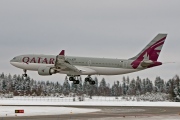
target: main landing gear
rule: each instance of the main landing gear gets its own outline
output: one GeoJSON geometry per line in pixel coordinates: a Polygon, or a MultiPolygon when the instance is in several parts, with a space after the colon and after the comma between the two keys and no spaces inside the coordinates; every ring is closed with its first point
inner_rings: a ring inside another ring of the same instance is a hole
{"type": "Polygon", "coordinates": [[[88,75],[89,76],[85,78],[85,82],[89,82],[90,85],[94,85],[95,83],[95,81],[88,75]]]}
{"type": "Polygon", "coordinates": [[[73,77],[72,75],[70,78],[69,76],[69,81],[73,81],[73,84],[79,84],[78,76],[73,77]]]}
{"type": "MultiPolygon", "coordinates": [[[[78,78],[80,76],[70,76],[69,79],[69,81],[73,81],[73,84],[79,84],[80,82],[78,78]]],[[[94,85],[95,83],[95,81],[89,76],[85,78],[85,82],[89,82],[90,85],[94,85]]]]}
{"type": "Polygon", "coordinates": [[[27,77],[27,72],[26,74],[27,70],[23,70],[24,72],[25,73],[21,75],[24,77],[27,77]]]}

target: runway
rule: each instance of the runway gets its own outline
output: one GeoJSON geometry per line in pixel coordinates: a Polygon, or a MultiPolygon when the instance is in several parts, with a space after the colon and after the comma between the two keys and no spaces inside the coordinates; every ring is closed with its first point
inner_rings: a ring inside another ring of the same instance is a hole
{"type": "MultiPolygon", "coordinates": [[[[87,106],[83,107],[79,106],[73,107],[75,108],[80,108],[97,109],[101,109],[101,111],[97,112],[88,113],[80,114],[73,114],[57,115],[53,115],[45,116],[47,115],[42,116],[18,117],[7,117],[1,118],[0,116],[0,120],[68,120],[72,119],[79,120],[92,120],[101,119],[106,120],[113,119],[118,119],[123,118],[123,120],[137,120],[135,119],[142,120],[148,120],[155,119],[152,117],[164,117],[166,118],[171,117],[171,118],[175,117],[176,118],[172,120],[180,119],[180,108],[178,107],[93,107],[87,106]]],[[[58,107],[63,107],[61,106],[55,106],[58,107]]],[[[73,106],[68,106],[71,107],[73,106]]],[[[165,120],[164,118],[163,120],[165,120]]],[[[168,118],[167,120],[169,120],[168,118]]]]}

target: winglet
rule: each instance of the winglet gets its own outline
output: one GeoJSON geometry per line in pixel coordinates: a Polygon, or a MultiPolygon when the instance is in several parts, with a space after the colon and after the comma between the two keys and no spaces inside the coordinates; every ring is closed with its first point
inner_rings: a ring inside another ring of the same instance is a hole
{"type": "Polygon", "coordinates": [[[65,50],[63,50],[58,54],[61,55],[65,55],[65,50]]]}

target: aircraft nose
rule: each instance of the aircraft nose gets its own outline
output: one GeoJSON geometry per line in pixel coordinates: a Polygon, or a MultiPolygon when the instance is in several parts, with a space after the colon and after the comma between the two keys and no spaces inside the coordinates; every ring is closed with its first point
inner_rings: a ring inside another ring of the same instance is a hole
{"type": "Polygon", "coordinates": [[[16,63],[16,57],[14,57],[14,58],[10,60],[10,64],[12,64],[12,66],[15,61],[16,63]]]}
{"type": "Polygon", "coordinates": [[[11,58],[10,63],[13,62],[13,58],[12,60],[11,58]]]}
{"type": "Polygon", "coordinates": [[[14,59],[10,60],[10,64],[13,65],[13,60],[14,59]]]}

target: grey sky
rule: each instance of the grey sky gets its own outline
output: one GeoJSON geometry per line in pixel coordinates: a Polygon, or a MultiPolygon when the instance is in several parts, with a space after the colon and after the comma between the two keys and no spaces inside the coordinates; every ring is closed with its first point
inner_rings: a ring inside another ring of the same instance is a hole
{"type": "MultiPolygon", "coordinates": [[[[177,62],[174,64],[166,64],[162,66],[135,73],[127,74],[131,78],[138,76],[142,78],[148,77],[154,79],[158,75],[165,79],[169,79],[176,74],[179,74],[180,69],[180,65],[179,61],[180,57],[179,53],[180,35],[180,14],[179,16],[180,8],[180,0],[109,0],[0,0],[0,54],[1,58],[0,65],[0,72],[16,74],[22,74],[22,70],[15,68],[9,64],[9,60],[18,55],[31,53],[38,54],[58,54],[63,49],[67,50],[65,55],[98,57],[123,58],[131,58],[143,49],[148,42],[159,33],[168,33],[168,36],[160,56],[159,61],[166,62],[177,62]]],[[[48,77],[44,77],[38,76],[37,72],[27,72],[32,78],[40,80],[55,80],[64,79],[65,75],[55,75],[48,77]]],[[[98,78],[104,77],[109,80],[121,80],[123,75],[119,75],[117,76],[102,76],[98,78]]]]}

